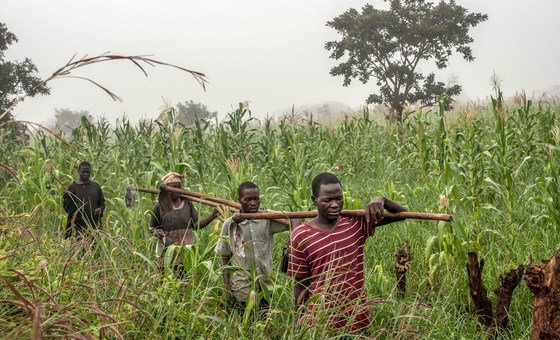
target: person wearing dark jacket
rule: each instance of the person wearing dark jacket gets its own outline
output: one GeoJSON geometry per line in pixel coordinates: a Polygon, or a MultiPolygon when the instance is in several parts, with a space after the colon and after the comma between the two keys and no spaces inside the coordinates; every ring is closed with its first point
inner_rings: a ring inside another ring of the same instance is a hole
{"type": "Polygon", "coordinates": [[[105,202],[103,193],[100,185],[96,182],[90,180],[92,169],[90,162],[82,161],[78,167],[78,180],[74,181],[64,192],[63,197],[63,205],[68,217],[65,233],[66,238],[75,235],[77,239],[82,239],[84,235],[91,231],[100,227],[103,213],[105,208],[105,202]]]}

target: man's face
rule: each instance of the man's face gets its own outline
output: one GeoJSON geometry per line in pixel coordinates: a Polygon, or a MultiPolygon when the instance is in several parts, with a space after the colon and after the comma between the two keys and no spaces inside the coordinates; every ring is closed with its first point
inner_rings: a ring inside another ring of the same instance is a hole
{"type": "Polygon", "coordinates": [[[330,184],[321,184],[317,197],[312,197],[317,209],[320,216],[328,220],[337,220],[343,207],[343,195],[341,186],[338,182],[337,184],[332,183],[330,184]]]}
{"type": "Polygon", "coordinates": [[[259,190],[256,188],[246,188],[242,190],[242,194],[239,198],[239,203],[241,204],[241,208],[244,213],[257,213],[260,206],[260,199],[259,190]]]}
{"type": "Polygon", "coordinates": [[[79,179],[80,181],[84,182],[88,182],[90,178],[91,174],[91,167],[89,166],[81,166],[78,171],[79,179]]]}

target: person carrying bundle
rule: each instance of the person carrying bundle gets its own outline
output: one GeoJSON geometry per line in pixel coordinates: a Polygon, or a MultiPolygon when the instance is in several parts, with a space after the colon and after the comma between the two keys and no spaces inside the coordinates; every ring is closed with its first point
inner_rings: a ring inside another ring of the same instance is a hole
{"type": "Polygon", "coordinates": [[[340,215],[343,207],[343,194],[340,180],[332,173],[321,173],[315,177],[312,183],[312,200],[318,211],[317,217],[295,228],[290,235],[290,241],[288,267],[288,275],[295,278],[294,293],[295,306],[300,314],[298,321],[310,324],[325,324],[336,329],[355,331],[365,330],[371,322],[371,314],[364,286],[364,247],[366,239],[373,235],[376,227],[400,220],[395,218],[383,217],[384,210],[394,213],[407,211],[407,208],[384,197],[376,197],[367,205],[365,217],[344,217],[340,215]],[[313,301],[304,306],[304,302],[313,297],[313,301]]]}
{"type": "MultiPolygon", "coordinates": [[[[152,209],[152,213],[149,224],[149,230],[158,240],[156,248],[156,255],[159,268],[162,272],[164,263],[163,258],[164,252],[166,247],[172,244],[179,245],[192,245],[194,238],[193,229],[205,228],[209,223],[224,212],[224,208],[221,205],[216,207],[210,215],[201,221],[198,220],[198,213],[192,202],[183,198],[180,194],[169,192],[164,190],[160,190],[157,202],[152,209]]],[[[184,178],[184,176],[174,172],[170,172],[161,179],[161,185],[181,189],[184,178]]],[[[180,267],[180,259],[176,258],[176,264],[180,267]]]]}
{"type": "Polygon", "coordinates": [[[75,235],[77,240],[82,240],[87,234],[100,227],[102,217],[105,207],[105,202],[103,192],[99,184],[90,180],[92,169],[91,164],[86,161],[81,161],[78,166],[78,179],[73,182],[63,193],[63,205],[64,209],[68,215],[65,233],[65,239],[75,235]]]}
{"type": "MultiPolygon", "coordinates": [[[[282,232],[289,230],[288,220],[284,224],[278,221],[266,219],[243,220],[236,214],[224,222],[221,232],[221,239],[218,241],[215,252],[223,258],[223,274],[228,304],[233,307],[243,309],[253,288],[257,291],[261,290],[263,285],[269,285],[272,272],[272,261],[273,235],[282,232]]],[[[240,213],[258,213],[260,206],[260,196],[258,186],[252,182],[244,182],[238,188],[238,201],[241,206],[240,213]]],[[[265,298],[255,302],[261,307],[266,308],[269,303],[265,298]]],[[[300,223],[302,219],[293,219],[291,223],[295,226],[300,223]]]]}

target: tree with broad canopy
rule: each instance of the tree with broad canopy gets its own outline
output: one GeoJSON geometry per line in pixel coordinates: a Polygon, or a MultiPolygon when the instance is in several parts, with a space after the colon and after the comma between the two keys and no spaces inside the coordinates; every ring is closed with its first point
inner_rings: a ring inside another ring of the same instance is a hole
{"type": "Polygon", "coordinates": [[[474,41],[469,34],[469,29],[486,20],[489,16],[479,13],[470,13],[463,7],[452,1],[441,1],[437,4],[423,0],[383,0],[391,6],[386,10],[376,8],[368,4],[363,7],[361,13],[352,8],[328,22],[327,26],[335,29],[342,37],[339,41],[326,42],[325,49],[331,52],[330,58],[337,60],[347,57],[347,59],[331,69],[330,75],[344,77],[344,86],[348,86],[355,77],[364,84],[374,77],[380,93],[370,95],[367,99],[367,103],[383,104],[389,107],[393,118],[402,121],[404,108],[408,104],[419,102],[425,106],[433,104],[436,96],[444,93],[450,96],[458,95],[462,89],[460,85],[449,85],[436,81],[434,73],[424,74],[419,71],[419,66],[422,61],[433,60],[438,69],[446,68],[453,51],[461,54],[466,61],[473,61],[474,57],[470,45],[474,41]]]}

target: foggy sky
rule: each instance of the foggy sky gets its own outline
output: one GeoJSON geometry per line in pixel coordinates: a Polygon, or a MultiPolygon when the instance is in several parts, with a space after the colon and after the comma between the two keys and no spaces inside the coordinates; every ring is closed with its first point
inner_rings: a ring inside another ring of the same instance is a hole
{"type": "MultiPolygon", "coordinates": [[[[148,54],[155,59],[203,72],[207,75],[209,82],[206,92],[188,74],[164,67],[148,68],[148,79],[131,64],[123,61],[101,64],[79,70],[75,75],[89,77],[114,91],[123,99],[122,103],[112,101],[107,95],[87,82],[75,79],[60,79],[50,83],[51,95],[29,98],[15,109],[16,118],[46,123],[58,107],[89,111],[94,116],[102,115],[112,121],[124,114],[132,120],[155,117],[166,100],[171,104],[191,100],[205,104],[222,116],[243,101],[249,101],[251,110],[258,116],[277,113],[293,104],[297,107],[328,101],[342,102],[352,107],[359,107],[376,88],[374,82],[364,85],[355,80],[349,87],[342,87],[343,77],[331,77],[328,70],[338,62],[330,59],[324,43],[338,38],[334,30],[325,26],[326,22],[351,7],[359,9],[368,1],[303,0],[265,1],[248,0],[226,1],[201,1],[179,0],[157,1],[138,0],[134,1],[100,0],[96,1],[56,0],[0,0],[0,19],[20,40],[6,51],[7,60],[20,60],[29,56],[37,66],[41,77],[45,78],[68,61],[74,54],[94,56],[106,52],[125,55],[148,54]]],[[[558,43],[560,4],[559,0],[456,0],[471,11],[487,13],[490,18],[470,32],[475,41],[472,45],[475,61],[468,63],[457,57],[451,59],[451,66],[439,73],[443,82],[453,75],[463,87],[463,99],[483,98],[493,93],[488,81],[493,70],[504,79],[502,88],[506,97],[518,91],[545,91],[560,84],[560,47],[558,43]]]]}

